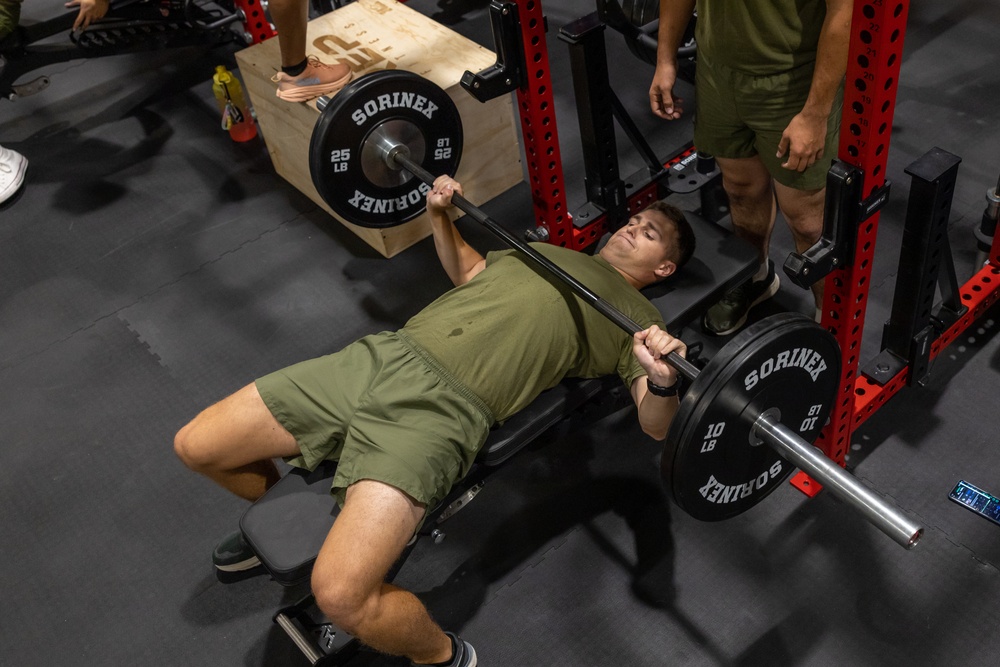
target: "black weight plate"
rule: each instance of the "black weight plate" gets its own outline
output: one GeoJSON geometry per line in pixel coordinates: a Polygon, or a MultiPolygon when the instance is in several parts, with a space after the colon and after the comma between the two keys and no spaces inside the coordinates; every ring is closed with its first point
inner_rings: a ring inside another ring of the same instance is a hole
{"type": "Polygon", "coordinates": [[[678,506],[699,520],[711,521],[726,519],[748,510],[772,492],[794,468],[775,449],[753,438],[752,426],[757,416],[766,411],[811,444],[825,424],[836,397],[840,379],[841,354],[835,338],[810,319],[798,314],[784,313],[760,320],[737,335],[707,364],[691,386],[670,426],[661,463],[661,473],[678,506]]]}
{"type": "Polygon", "coordinates": [[[643,33],[641,29],[657,19],[659,15],[659,0],[622,0],[621,7],[626,18],[638,31],[631,34],[625,34],[625,42],[630,52],[644,62],[655,65],[657,55],[656,50],[656,32],[643,33]],[[649,38],[644,40],[640,38],[644,34],[649,38]]]}
{"type": "Polygon", "coordinates": [[[403,145],[411,158],[432,174],[456,174],[463,147],[463,134],[460,113],[444,89],[416,74],[400,70],[383,70],[360,77],[336,94],[322,112],[314,129],[310,144],[309,165],[314,186],[331,209],[346,221],[365,227],[378,228],[392,227],[413,219],[424,211],[429,186],[407,172],[389,168],[382,146],[403,145]]]}

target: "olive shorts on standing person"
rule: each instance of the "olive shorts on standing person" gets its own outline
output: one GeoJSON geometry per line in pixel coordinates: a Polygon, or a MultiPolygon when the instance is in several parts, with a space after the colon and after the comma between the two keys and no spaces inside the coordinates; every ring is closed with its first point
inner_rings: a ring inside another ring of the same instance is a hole
{"type": "Polygon", "coordinates": [[[809,63],[779,74],[764,76],[751,75],[723,66],[710,64],[699,54],[696,78],[697,109],[694,122],[694,141],[698,151],[724,158],[747,158],[758,154],[773,179],[789,187],[801,190],[822,189],[826,184],[826,176],[833,159],[837,157],[843,89],[839,90],[827,123],[827,135],[822,158],[801,173],[781,166],[788,156],[775,157],[782,133],[794,116],[802,110],[811,85],[814,63],[809,63]]]}
{"type": "Polygon", "coordinates": [[[313,469],[323,460],[339,460],[331,489],[342,506],[348,486],[364,479],[379,481],[399,489],[429,509],[445,497],[454,483],[466,475],[487,436],[494,419],[487,406],[424,352],[406,340],[405,334],[388,332],[362,338],[334,354],[302,362],[258,379],[255,385],[271,413],[295,437],[302,455],[288,460],[291,465],[313,469]]]}

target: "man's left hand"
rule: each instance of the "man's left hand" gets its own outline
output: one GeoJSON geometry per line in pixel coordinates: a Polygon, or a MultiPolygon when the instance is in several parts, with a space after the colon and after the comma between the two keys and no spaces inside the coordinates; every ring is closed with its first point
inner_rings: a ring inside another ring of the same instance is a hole
{"type": "Polygon", "coordinates": [[[658,385],[665,386],[672,386],[677,380],[677,371],[665,358],[671,352],[675,352],[685,358],[687,349],[685,343],[680,339],[674,337],[654,324],[647,329],[634,334],[633,341],[633,351],[639,363],[646,372],[648,380],[658,385]]]}

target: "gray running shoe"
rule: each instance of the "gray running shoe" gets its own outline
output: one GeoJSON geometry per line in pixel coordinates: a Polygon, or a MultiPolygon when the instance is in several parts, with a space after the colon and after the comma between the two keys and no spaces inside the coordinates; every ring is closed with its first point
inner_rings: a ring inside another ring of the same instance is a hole
{"type": "Polygon", "coordinates": [[[236,531],[225,538],[218,544],[213,553],[213,563],[218,570],[225,572],[242,572],[258,566],[262,563],[243,538],[242,532],[236,531]]]}
{"type": "Polygon", "coordinates": [[[721,336],[730,334],[738,330],[745,324],[749,310],[754,306],[774,296],[778,291],[780,284],[779,278],[775,272],[773,263],[768,261],[768,273],[765,279],[757,282],[748,281],[734,288],[725,294],[722,299],[711,307],[706,313],[703,323],[703,327],[706,333],[721,336]]]}

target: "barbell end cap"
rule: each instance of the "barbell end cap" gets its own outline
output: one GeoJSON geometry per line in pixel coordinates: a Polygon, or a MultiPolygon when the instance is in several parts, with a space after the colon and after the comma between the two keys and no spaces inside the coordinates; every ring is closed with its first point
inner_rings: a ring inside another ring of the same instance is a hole
{"type": "Polygon", "coordinates": [[[317,97],[316,104],[317,108],[320,112],[324,111],[326,107],[330,104],[331,100],[331,96],[324,96],[317,97]]]}
{"type": "Polygon", "coordinates": [[[549,231],[547,226],[542,225],[535,228],[526,230],[524,234],[525,239],[530,242],[547,242],[550,237],[549,231]]]}
{"type": "Polygon", "coordinates": [[[405,158],[410,159],[410,152],[408,147],[403,144],[394,144],[384,148],[385,154],[385,162],[391,169],[398,170],[404,169],[404,166],[397,161],[396,157],[401,155],[405,158]]]}

